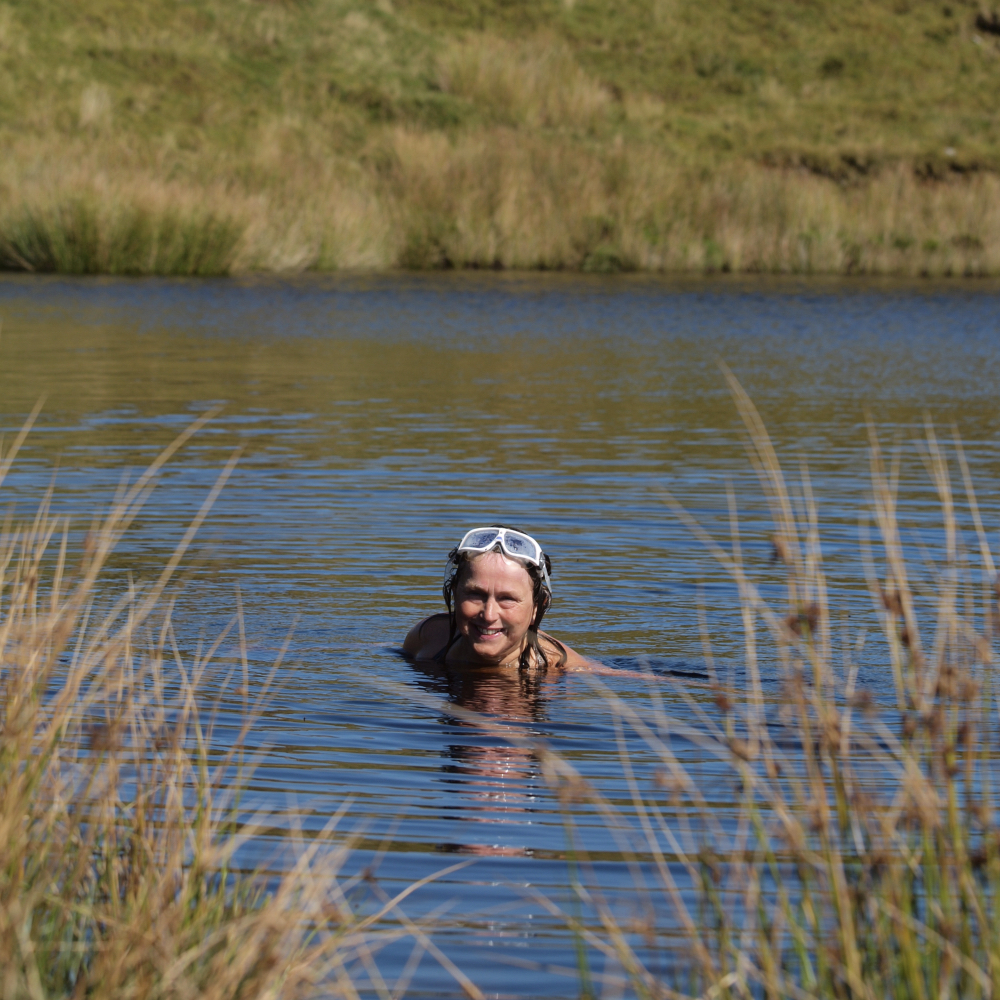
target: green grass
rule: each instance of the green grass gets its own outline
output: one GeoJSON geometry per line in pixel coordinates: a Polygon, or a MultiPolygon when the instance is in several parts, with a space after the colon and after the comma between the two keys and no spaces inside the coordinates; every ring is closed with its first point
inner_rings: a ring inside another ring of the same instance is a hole
{"type": "Polygon", "coordinates": [[[975,4],[838,2],[780,3],[758,0],[738,4],[689,0],[627,0],[621,3],[456,3],[416,0],[403,8],[443,31],[478,30],[520,39],[544,31],[568,42],[580,66],[624,104],[643,99],[655,101],[638,123],[624,113],[610,128],[661,144],[663,148],[701,162],[732,155],[774,160],[794,158],[837,173],[861,172],[901,158],[919,167],[925,159],[944,165],[946,147],[955,147],[954,167],[997,167],[1000,132],[993,96],[998,80],[996,48],[987,35],[982,46],[973,41],[975,4]]]}
{"type": "Polygon", "coordinates": [[[1000,119],[995,110],[1000,71],[998,38],[975,28],[977,5],[951,2],[727,3],[720,0],[544,0],[540,3],[461,0],[150,0],[53,2],[0,4],[0,139],[7,155],[0,169],[0,230],[7,266],[166,273],[316,267],[468,266],[968,272],[1000,271],[995,182],[1000,165],[1000,119]],[[23,253],[82,202],[93,207],[102,251],[62,254],[52,248],[23,253]],[[135,228],[122,215],[174,232],[196,218],[210,229],[210,250],[175,249],[193,237],[132,238],[127,254],[109,247],[135,228]],[[967,204],[972,228],[950,225],[951,208],[935,214],[941,190],[967,204]],[[881,219],[901,184],[907,211],[881,219]],[[877,233],[863,197],[874,191],[877,233]]]}
{"type": "Polygon", "coordinates": [[[145,207],[127,206],[116,211],[93,198],[73,198],[39,210],[25,206],[19,214],[10,214],[0,246],[0,261],[9,268],[84,274],[122,274],[213,275],[229,271],[242,231],[234,218],[216,218],[210,211],[180,212],[166,208],[157,212],[145,207]]]}

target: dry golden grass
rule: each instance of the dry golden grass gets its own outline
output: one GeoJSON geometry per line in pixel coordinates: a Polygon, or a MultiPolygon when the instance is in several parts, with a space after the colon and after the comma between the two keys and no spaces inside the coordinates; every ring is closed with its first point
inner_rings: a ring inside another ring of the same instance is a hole
{"type": "Polygon", "coordinates": [[[394,196],[406,235],[401,261],[410,266],[459,266],[526,268],[581,268],[585,270],[746,271],[794,273],[985,274],[1000,270],[1000,181],[991,174],[952,184],[925,184],[903,167],[848,188],[804,171],[769,168],[750,163],[729,165],[710,172],[672,164],[654,149],[622,145],[599,153],[548,138],[543,142],[511,130],[489,129],[451,141],[447,137],[399,130],[392,138],[394,196]]]}
{"type": "Polygon", "coordinates": [[[991,997],[1000,969],[1000,834],[995,790],[1000,719],[994,675],[1000,583],[958,435],[949,454],[929,423],[922,453],[940,504],[941,555],[919,567],[908,561],[897,511],[897,457],[887,463],[872,429],[870,519],[879,540],[877,547],[863,531],[860,542],[872,600],[871,621],[832,606],[823,566],[819,515],[805,470],[796,483],[787,480],[758,412],[733,378],[730,385],[748,431],[747,449],[773,513],[775,561],[786,577],[784,598],[768,600],[743,556],[735,495],[730,494],[731,534],[725,541],[712,537],[672,499],[669,503],[721,563],[739,589],[745,640],[745,687],[735,691],[715,677],[707,629],[704,648],[712,682],[708,690],[677,688],[670,703],[652,683],[650,704],[603,689],[619,729],[622,773],[632,795],[628,807],[616,807],[565,760],[539,747],[552,788],[563,797],[573,853],[573,883],[582,906],[565,916],[580,940],[584,993],[602,979],[590,969],[597,955],[619,970],[602,987],[651,998],[861,998],[865,1000],[991,997]],[[597,808],[640,876],[626,903],[609,897],[573,828],[583,801],[597,808]],[[878,643],[884,654],[884,685],[874,693],[859,686],[858,651],[878,643]],[[692,742],[709,764],[685,768],[677,740],[692,742]],[[765,694],[764,663],[784,682],[780,697],[765,694]],[[636,741],[642,747],[643,769],[634,766],[636,741]]]}
{"type": "MultiPolygon", "coordinates": [[[[590,968],[596,955],[612,959],[637,997],[899,998],[990,997],[1000,964],[1000,833],[994,791],[998,712],[993,683],[998,593],[996,568],[959,440],[948,454],[929,425],[923,455],[941,506],[942,556],[922,569],[907,563],[897,508],[895,460],[887,462],[872,432],[870,516],[880,545],[861,537],[875,624],[885,641],[884,701],[859,687],[856,653],[870,623],[844,619],[828,599],[818,512],[806,473],[790,484],[752,402],[730,381],[748,432],[748,453],[772,510],[774,555],[786,582],[784,598],[769,602],[743,558],[735,497],[729,539],[717,542],[675,504],[675,509],[731,575],[739,590],[746,647],[746,688],[677,689],[684,710],[672,713],[653,685],[648,705],[604,691],[621,732],[621,767],[632,801],[618,810],[558,754],[530,744],[565,809],[572,851],[569,879],[583,906],[566,917],[579,942],[584,993],[599,981],[590,968]],[[605,895],[572,826],[582,801],[599,810],[626,856],[639,846],[644,874],[624,911],[605,895]],[[677,736],[697,743],[729,799],[712,802],[704,776],[685,769],[676,752],[677,736]],[[780,699],[766,697],[759,664],[767,657],[785,684],[780,699]],[[626,727],[645,743],[643,773],[629,755],[626,727]],[[646,777],[649,755],[660,765],[646,777]]],[[[103,579],[109,557],[149,497],[159,469],[198,428],[199,420],[132,485],[125,485],[77,554],[45,498],[31,524],[6,526],[0,541],[0,995],[9,1000],[63,996],[209,998],[357,996],[360,975],[386,996],[406,986],[380,983],[376,953],[402,936],[442,960],[470,996],[482,994],[435,949],[429,930],[406,917],[401,898],[382,900],[364,917],[351,908],[340,871],[348,846],[332,827],[316,838],[296,837],[290,816],[247,815],[239,800],[251,767],[242,747],[267,690],[251,692],[244,653],[232,665],[235,688],[246,706],[239,735],[222,750],[212,736],[217,707],[198,694],[219,644],[187,661],[178,655],[167,597],[171,579],[234,464],[229,463],[177,550],[154,581],[112,594],[103,579]],[[263,828],[290,827],[284,866],[269,879],[239,869],[239,849],[263,828]]],[[[0,485],[20,444],[18,439],[0,463],[0,485]]]]}
{"type": "Polygon", "coordinates": [[[488,35],[473,34],[460,39],[446,49],[439,59],[439,80],[442,90],[470,103],[485,121],[508,126],[596,132],[614,112],[610,92],[580,68],[567,44],[556,36],[539,35],[519,43],[488,35]]]}
{"type": "MultiPolygon", "coordinates": [[[[320,835],[299,835],[294,814],[254,812],[241,801],[253,768],[245,740],[266,700],[268,685],[253,690],[244,650],[212,701],[201,688],[225,635],[209,649],[182,659],[174,633],[167,587],[195,533],[235,463],[231,460],[178,548],[155,581],[116,593],[104,577],[108,558],[147,500],[160,467],[204,421],[198,421],[133,484],[123,486],[110,509],[95,521],[81,553],[74,554],[64,522],[52,516],[47,496],[32,523],[5,526],[0,545],[0,993],[3,1000],[44,1000],[59,997],[237,1000],[314,996],[355,998],[364,982],[381,996],[402,996],[408,982],[385,982],[378,969],[378,951],[387,943],[409,938],[416,956],[436,954],[472,998],[482,994],[437,951],[424,926],[406,917],[400,896],[390,900],[377,890],[357,913],[359,880],[340,874],[351,843],[337,832],[337,815],[320,835]],[[286,831],[271,872],[240,869],[240,850],[265,831],[274,845],[276,831],[286,831]],[[213,728],[222,718],[231,730],[218,740],[213,728]]],[[[0,461],[1,482],[21,440],[0,461]]],[[[241,636],[241,620],[230,625],[241,636]]]]}

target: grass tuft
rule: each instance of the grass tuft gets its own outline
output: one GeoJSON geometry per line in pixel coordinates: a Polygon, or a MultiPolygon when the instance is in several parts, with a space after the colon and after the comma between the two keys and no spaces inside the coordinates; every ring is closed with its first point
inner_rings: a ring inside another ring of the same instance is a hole
{"type": "Polygon", "coordinates": [[[189,212],[170,207],[123,206],[110,210],[93,196],[20,209],[10,214],[0,230],[0,265],[15,269],[72,274],[92,274],[209,276],[229,274],[246,226],[231,217],[220,216],[201,206],[189,212]]]}

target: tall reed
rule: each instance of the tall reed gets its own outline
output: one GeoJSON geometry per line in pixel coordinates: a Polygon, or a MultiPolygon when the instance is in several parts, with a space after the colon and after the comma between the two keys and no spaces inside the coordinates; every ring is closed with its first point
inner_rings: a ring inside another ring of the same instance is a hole
{"type": "MultiPolygon", "coordinates": [[[[226,633],[207,649],[182,658],[171,617],[170,581],[236,461],[231,459],[173,555],[151,583],[116,589],[106,573],[109,557],[148,499],[160,468],[203,423],[198,420],[133,483],[122,487],[108,511],[95,521],[81,548],[71,542],[68,526],[51,512],[51,491],[30,522],[18,526],[7,520],[0,539],[0,996],[7,1000],[58,998],[257,998],[321,996],[357,997],[363,987],[383,996],[402,996],[413,966],[399,982],[386,982],[376,959],[381,947],[410,938],[415,962],[426,952],[439,955],[471,997],[481,994],[436,948],[423,924],[407,917],[401,902],[419,883],[394,898],[369,893],[359,905],[358,881],[340,873],[351,842],[336,831],[343,809],[318,836],[298,836],[294,814],[251,809],[244,796],[254,766],[246,740],[267,696],[270,681],[254,685],[244,646],[214,701],[202,687],[226,633]],[[246,870],[242,852],[266,831],[273,842],[280,831],[272,869],[246,870]],[[213,728],[222,718],[233,731],[218,739],[213,728]]],[[[0,462],[1,484],[24,437],[23,432],[0,462]]],[[[235,638],[242,636],[242,619],[235,619],[235,638]]]]}
{"type": "Polygon", "coordinates": [[[1000,829],[995,801],[996,747],[1000,735],[993,672],[998,589],[996,568],[958,437],[949,456],[929,423],[924,444],[925,463],[940,504],[942,551],[927,578],[908,558],[898,512],[898,460],[888,463],[872,429],[870,512],[879,545],[861,539],[885,679],[884,700],[858,685],[858,656],[867,626],[830,603],[823,565],[819,517],[806,471],[792,489],[757,411],[731,375],[733,396],[748,430],[748,453],[771,507],[775,561],[784,569],[785,598],[768,601],[744,558],[734,497],[729,540],[716,541],[671,498],[671,506],[713,553],[739,589],[745,644],[745,687],[735,691],[715,678],[707,690],[677,689],[685,712],[671,714],[655,685],[648,708],[604,690],[621,735],[621,764],[632,802],[617,808],[565,760],[542,748],[550,782],[567,803],[589,801],[600,810],[640,874],[629,908],[603,894],[567,806],[566,817],[574,847],[577,897],[598,917],[596,925],[573,913],[565,916],[592,954],[607,956],[635,995],[643,997],[898,998],[990,997],[1000,968],[1000,829]],[[683,763],[677,740],[690,742],[709,763],[694,772],[683,763]],[[659,762],[650,778],[634,762],[637,744],[659,762]],[[782,679],[782,695],[767,694],[763,663],[782,679]],[[956,466],[962,491],[953,489],[956,466]]]}

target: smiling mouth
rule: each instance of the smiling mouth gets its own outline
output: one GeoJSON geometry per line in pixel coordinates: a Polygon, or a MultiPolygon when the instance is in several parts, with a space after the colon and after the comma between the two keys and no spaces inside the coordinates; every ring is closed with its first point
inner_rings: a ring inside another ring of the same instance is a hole
{"type": "Polygon", "coordinates": [[[494,628],[492,629],[483,627],[478,625],[474,625],[475,630],[480,636],[488,638],[502,635],[504,630],[501,628],[494,628]]]}

